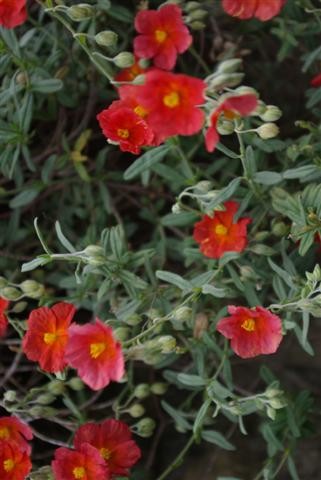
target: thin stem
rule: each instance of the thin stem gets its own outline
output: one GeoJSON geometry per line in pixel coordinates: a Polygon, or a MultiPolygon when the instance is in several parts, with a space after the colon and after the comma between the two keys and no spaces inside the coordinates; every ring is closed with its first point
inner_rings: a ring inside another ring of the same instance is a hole
{"type": "Polygon", "coordinates": [[[194,443],[194,435],[192,435],[186,444],[181,451],[174,460],[166,469],[156,480],[163,480],[174,470],[179,466],[185,455],[194,443]]]}

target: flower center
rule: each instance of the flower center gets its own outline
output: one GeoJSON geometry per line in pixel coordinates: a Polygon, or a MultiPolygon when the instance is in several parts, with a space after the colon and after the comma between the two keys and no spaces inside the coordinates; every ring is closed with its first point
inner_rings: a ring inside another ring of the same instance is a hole
{"type": "Polygon", "coordinates": [[[247,318],[249,319],[244,320],[242,324],[241,323],[241,327],[245,330],[250,332],[255,331],[256,327],[255,320],[251,318],[247,318]]]}
{"type": "Polygon", "coordinates": [[[81,479],[85,477],[86,472],[84,467],[75,467],[72,472],[74,476],[75,479],[81,479]]]}
{"type": "Polygon", "coordinates": [[[134,109],[134,112],[139,116],[143,118],[146,117],[147,113],[148,113],[146,109],[142,106],[141,105],[137,105],[134,109]]]}
{"type": "Polygon", "coordinates": [[[10,458],[8,459],[3,462],[3,466],[5,471],[8,472],[12,471],[15,465],[14,461],[10,458]]]}
{"type": "Polygon", "coordinates": [[[229,120],[233,120],[238,117],[240,116],[235,112],[231,110],[224,110],[224,117],[229,120]]]}
{"type": "Polygon", "coordinates": [[[8,428],[6,427],[2,427],[4,428],[0,428],[0,439],[7,440],[10,438],[10,433],[8,428]]]}
{"type": "Polygon", "coordinates": [[[90,356],[95,359],[99,357],[105,350],[106,348],[106,344],[103,342],[99,343],[94,343],[90,344],[90,356]]]}
{"type": "Polygon", "coordinates": [[[158,43],[162,43],[166,40],[167,36],[168,36],[166,31],[162,30],[156,30],[155,33],[155,38],[158,43]]]}
{"type": "Polygon", "coordinates": [[[226,235],[228,231],[227,226],[226,228],[223,224],[219,224],[215,226],[215,233],[220,236],[224,236],[226,235]]]}
{"type": "Polygon", "coordinates": [[[164,105],[170,108],[174,108],[178,106],[180,103],[180,97],[178,93],[174,91],[168,94],[163,97],[163,101],[164,105]]]}
{"type": "Polygon", "coordinates": [[[52,345],[56,340],[57,339],[57,335],[56,333],[52,333],[48,332],[44,334],[43,338],[44,342],[48,345],[52,345]]]}
{"type": "Polygon", "coordinates": [[[111,457],[111,453],[109,449],[105,448],[101,448],[100,451],[101,456],[105,459],[103,460],[107,460],[111,457]]]}
{"type": "Polygon", "coordinates": [[[127,129],[123,129],[119,128],[118,130],[117,128],[117,134],[120,138],[125,139],[127,139],[129,136],[129,130],[127,129]]]}

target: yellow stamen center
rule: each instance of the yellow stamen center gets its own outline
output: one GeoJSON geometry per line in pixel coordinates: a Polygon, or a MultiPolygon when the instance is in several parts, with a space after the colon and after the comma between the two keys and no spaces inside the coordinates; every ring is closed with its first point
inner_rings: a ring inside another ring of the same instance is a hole
{"type": "Polygon", "coordinates": [[[123,139],[127,139],[129,136],[129,130],[127,129],[123,129],[119,128],[117,131],[117,135],[121,138],[123,139]]]}
{"type": "Polygon", "coordinates": [[[166,40],[167,36],[168,36],[166,31],[162,30],[156,30],[155,33],[155,38],[158,43],[162,43],[166,40]]]}
{"type": "Polygon", "coordinates": [[[1,428],[0,429],[0,439],[4,440],[8,440],[10,437],[10,432],[8,428],[7,427],[3,427],[1,428]]]}
{"type": "Polygon", "coordinates": [[[256,328],[255,320],[251,318],[247,318],[249,319],[244,320],[242,324],[241,323],[241,327],[247,331],[251,332],[255,330],[256,328]]]}
{"type": "Polygon", "coordinates": [[[174,108],[178,106],[180,103],[180,97],[178,93],[174,91],[168,94],[163,97],[163,101],[164,105],[170,108],[174,108]]]}
{"type": "Polygon", "coordinates": [[[147,114],[148,113],[146,109],[143,106],[139,105],[138,105],[134,108],[134,112],[141,117],[144,118],[147,114]]]}
{"type": "Polygon", "coordinates": [[[72,472],[74,476],[75,479],[81,479],[85,477],[86,472],[84,467],[75,467],[72,472]]]}
{"type": "Polygon", "coordinates": [[[227,227],[222,224],[219,224],[215,226],[215,232],[217,235],[224,236],[226,235],[228,231],[227,227]]]}
{"type": "Polygon", "coordinates": [[[238,117],[239,117],[238,113],[231,110],[224,110],[224,117],[228,120],[233,120],[238,117]]]}
{"type": "Polygon", "coordinates": [[[8,472],[12,471],[15,465],[14,461],[10,458],[11,459],[8,459],[3,462],[3,466],[5,471],[8,472]]]}
{"type": "Polygon", "coordinates": [[[111,451],[106,448],[101,448],[100,451],[101,456],[105,459],[103,460],[108,460],[111,456],[111,451]]]}
{"type": "Polygon", "coordinates": [[[52,345],[56,340],[57,338],[57,334],[48,332],[44,334],[43,338],[44,342],[48,345],[52,345]]]}
{"type": "Polygon", "coordinates": [[[106,344],[102,342],[103,343],[94,343],[90,344],[90,356],[95,359],[99,357],[105,350],[106,348],[106,344]]]}

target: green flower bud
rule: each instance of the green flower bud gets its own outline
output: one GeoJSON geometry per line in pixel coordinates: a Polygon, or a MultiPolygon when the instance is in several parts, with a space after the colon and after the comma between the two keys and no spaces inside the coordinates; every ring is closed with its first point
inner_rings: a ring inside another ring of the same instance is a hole
{"type": "Polygon", "coordinates": [[[156,426],[156,422],[151,418],[150,417],[146,417],[142,419],[135,425],[135,427],[136,433],[140,436],[144,438],[146,438],[150,437],[153,433],[156,426]]]}
{"type": "Polygon", "coordinates": [[[269,400],[269,405],[274,409],[279,409],[284,408],[287,404],[287,403],[284,399],[280,398],[273,398],[269,400]]]}
{"type": "Polygon", "coordinates": [[[146,312],[147,317],[152,320],[154,320],[160,317],[161,316],[160,311],[154,308],[152,308],[146,312]]]}
{"type": "Polygon", "coordinates": [[[54,480],[53,474],[51,468],[48,466],[44,466],[46,467],[42,467],[36,471],[30,473],[28,478],[30,478],[30,480],[54,480]]]}
{"type": "Polygon", "coordinates": [[[186,321],[190,319],[192,314],[192,309],[188,307],[184,306],[183,306],[174,311],[174,315],[175,319],[181,322],[182,322],[186,321]]]}
{"type": "Polygon", "coordinates": [[[272,123],[266,123],[257,128],[256,131],[260,138],[264,140],[270,139],[276,137],[279,133],[279,128],[276,124],[272,123]]]}
{"type": "Polygon", "coordinates": [[[106,47],[112,47],[116,45],[118,40],[118,35],[114,32],[110,30],[104,30],[106,31],[102,31],[95,35],[95,40],[97,44],[106,47]]]}
{"type": "Polygon", "coordinates": [[[33,280],[26,280],[20,284],[20,287],[23,293],[27,296],[34,299],[40,298],[43,295],[44,291],[44,286],[37,282],[33,280]]]}
{"type": "Polygon", "coordinates": [[[280,119],[282,115],[282,111],[276,106],[272,105],[267,105],[266,108],[265,112],[261,115],[260,116],[261,119],[266,122],[274,122],[280,119]]]}
{"type": "Polygon", "coordinates": [[[14,390],[9,390],[4,393],[3,397],[6,402],[12,403],[16,401],[17,399],[17,392],[14,390]]]}
{"type": "Polygon", "coordinates": [[[289,227],[283,222],[277,222],[273,224],[272,228],[272,232],[275,236],[280,237],[282,237],[288,235],[289,231],[289,227]]]}
{"type": "Polygon", "coordinates": [[[173,214],[178,214],[182,212],[183,210],[180,204],[179,203],[175,203],[172,207],[172,209],[171,209],[173,214]]]}
{"type": "Polygon", "coordinates": [[[235,129],[235,126],[233,121],[225,120],[220,120],[217,126],[217,130],[220,135],[229,135],[233,133],[235,129]]]}
{"type": "Polygon", "coordinates": [[[194,10],[189,13],[189,17],[192,21],[201,20],[207,16],[207,11],[201,9],[197,9],[195,10],[194,10]]]}
{"type": "Polygon", "coordinates": [[[56,400],[55,396],[50,393],[45,393],[41,395],[40,394],[38,398],[37,396],[36,402],[41,405],[47,405],[51,403],[56,400]]]}
{"type": "Polygon", "coordinates": [[[237,72],[238,70],[242,65],[242,59],[236,58],[232,59],[231,59],[223,61],[218,65],[217,71],[218,73],[227,74],[237,72]]]}
{"type": "Polygon", "coordinates": [[[268,389],[265,393],[265,396],[269,399],[271,399],[275,397],[278,397],[283,394],[283,391],[279,389],[275,388],[270,388],[272,389],[268,389]]]}
{"type": "Polygon", "coordinates": [[[186,3],[185,8],[187,12],[191,12],[192,11],[200,8],[200,3],[195,1],[190,1],[186,3]]]}
{"type": "Polygon", "coordinates": [[[240,95],[250,94],[258,96],[258,93],[253,87],[245,86],[242,85],[235,90],[235,94],[240,95]]]}
{"type": "Polygon", "coordinates": [[[174,352],[176,347],[176,340],[173,336],[169,335],[164,335],[166,336],[159,337],[158,342],[160,346],[161,350],[162,353],[167,354],[174,352]]]}
{"type": "Polygon", "coordinates": [[[42,418],[55,416],[57,414],[57,410],[53,408],[44,406],[37,405],[33,406],[28,410],[29,415],[35,418],[42,418]]]}
{"type": "Polygon", "coordinates": [[[140,74],[136,76],[132,82],[133,85],[143,85],[145,83],[146,77],[144,74],[140,74]]]}
{"type": "Polygon", "coordinates": [[[193,21],[189,23],[190,28],[195,31],[199,31],[204,29],[206,26],[206,24],[205,23],[200,21],[201,20],[193,20],[193,21]]]}
{"type": "Polygon", "coordinates": [[[209,87],[210,89],[219,90],[223,88],[228,86],[231,87],[238,85],[242,81],[244,77],[243,73],[225,73],[223,74],[215,75],[215,77],[210,80],[209,87]]]}
{"type": "Polygon", "coordinates": [[[23,301],[19,301],[21,302],[16,303],[12,309],[12,312],[16,313],[20,313],[24,311],[27,307],[28,306],[27,302],[23,301]]]}
{"type": "Polygon", "coordinates": [[[212,187],[212,182],[204,180],[199,182],[195,185],[194,190],[197,190],[201,192],[201,193],[205,193],[209,192],[212,187]]]}
{"type": "Polygon", "coordinates": [[[8,285],[8,282],[4,277],[0,276],[0,288],[3,288],[8,285]]]}
{"type": "Polygon", "coordinates": [[[145,413],[145,409],[142,405],[137,403],[138,404],[133,404],[128,410],[129,415],[135,418],[141,417],[145,413]]]}
{"type": "Polygon", "coordinates": [[[128,325],[133,326],[139,325],[142,321],[143,320],[142,317],[137,314],[133,314],[135,315],[132,315],[125,320],[128,325]]]}
{"type": "Polygon", "coordinates": [[[89,257],[94,257],[92,258],[104,256],[104,250],[101,246],[95,245],[88,245],[84,250],[84,254],[89,257]]]}
{"type": "Polygon", "coordinates": [[[65,387],[64,382],[63,382],[59,380],[52,380],[47,386],[48,391],[54,395],[60,395],[64,393],[65,389],[65,387]]]}
{"type": "Polygon", "coordinates": [[[10,300],[12,301],[16,300],[22,296],[21,291],[16,288],[12,287],[4,287],[0,292],[0,296],[4,297],[6,300],[10,300]]]}
{"type": "Polygon", "coordinates": [[[66,12],[69,17],[74,21],[82,21],[90,18],[94,16],[95,10],[91,5],[83,3],[84,4],[80,4],[74,5],[68,8],[66,12]]]}
{"type": "Polygon", "coordinates": [[[84,389],[84,385],[80,378],[76,377],[74,377],[68,381],[68,385],[72,390],[76,391],[80,391],[84,389]]]}
{"type": "Polygon", "coordinates": [[[134,56],[132,53],[124,51],[120,53],[113,58],[113,61],[116,66],[120,68],[126,68],[131,67],[134,63],[135,61],[134,56]]]}
{"type": "Polygon", "coordinates": [[[254,237],[255,241],[260,242],[262,242],[267,239],[270,238],[270,232],[268,231],[260,231],[256,233],[254,237]]]}
{"type": "Polygon", "coordinates": [[[272,408],[271,407],[267,407],[266,411],[267,415],[271,420],[275,420],[276,416],[276,411],[272,408]]]}
{"type": "Polygon", "coordinates": [[[165,383],[161,382],[157,382],[153,384],[152,384],[150,388],[153,394],[157,395],[161,395],[165,394],[168,388],[168,385],[165,383]]]}
{"type": "Polygon", "coordinates": [[[130,329],[125,327],[119,327],[114,330],[114,332],[115,338],[119,341],[124,341],[128,339],[130,335],[130,329]]]}
{"type": "Polygon", "coordinates": [[[144,383],[137,385],[134,391],[134,396],[139,399],[143,399],[149,396],[150,394],[150,388],[148,384],[144,383]]]}

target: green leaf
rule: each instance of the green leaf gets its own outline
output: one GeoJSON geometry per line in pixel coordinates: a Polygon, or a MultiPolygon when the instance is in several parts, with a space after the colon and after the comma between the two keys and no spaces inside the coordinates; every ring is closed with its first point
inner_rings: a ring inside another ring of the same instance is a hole
{"type": "Polygon", "coordinates": [[[199,410],[194,423],[193,427],[193,431],[194,435],[198,436],[201,429],[203,425],[203,423],[208,411],[211,404],[211,399],[207,399],[203,404],[199,410]]]}
{"type": "Polygon", "coordinates": [[[180,276],[171,272],[158,270],[157,272],[156,270],[156,277],[166,282],[174,285],[181,289],[181,290],[190,291],[192,290],[193,286],[190,282],[184,279],[180,276]]]}
{"type": "Polygon", "coordinates": [[[283,178],[281,174],[276,172],[265,171],[261,171],[254,174],[253,178],[255,182],[265,185],[274,185],[281,182],[283,178]]]}
{"type": "Polygon", "coordinates": [[[64,235],[61,228],[59,221],[56,221],[55,223],[55,227],[58,238],[62,245],[71,253],[77,252],[76,251],[76,250],[66,237],[64,235]]]}
{"type": "Polygon", "coordinates": [[[25,272],[33,270],[40,266],[42,266],[50,262],[51,261],[51,257],[48,255],[41,255],[29,262],[23,264],[21,268],[21,272],[25,272]]]}
{"type": "Polygon", "coordinates": [[[209,284],[205,284],[202,288],[202,293],[205,294],[209,294],[216,298],[222,298],[226,296],[226,292],[225,289],[221,288],[214,287],[214,286],[209,284]]]}
{"type": "Polygon", "coordinates": [[[161,161],[165,156],[172,148],[172,145],[165,145],[167,144],[154,148],[152,148],[145,153],[136,160],[124,173],[124,180],[131,180],[145,171],[151,168],[151,166],[161,161]]]}
{"type": "Polygon", "coordinates": [[[215,430],[203,430],[202,434],[201,432],[201,437],[206,441],[210,443],[212,443],[222,448],[223,449],[231,451],[235,450],[235,449],[234,445],[227,440],[221,433],[215,430]]]}
{"type": "Polygon", "coordinates": [[[31,86],[31,90],[40,93],[46,93],[44,94],[54,93],[61,90],[63,87],[63,82],[59,79],[55,79],[53,78],[51,79],[33,80],[31,86]]]}
{"type": "Polygon", "coordinates": [[[183,432],[191,429],[191,426],[185,418],[184,419],[183,413],[173,407],[166,402],[166,401],[162,400],[161,403],[162,407],[173,419],[177,425],[183,432]]]}
{"type": "Polygon", "coordinates": [[[161,224],[164,226],[173,226],[182,227],[190,225],[193,225],[198,218],[199,218],[196,214],[189,212],[180,212],[182,213],[173,214],[175,213],[170,213],[161,218],[161,224]]]}
{"type": "Polygon", "coordinates": [[[214,210],[215,207],[229,199],[236,191],[239,186],[241,182],[241,178],[235,178],[224,188],[220,191],[216,197],[208,204],[208,210],[214,210]]]}
{"type": "Polygon", "coordinates": [[[197,375],[187,374],[183,373],[179,373],[177,376],[178,381],[183,384],[192,387],[203,387],[206,385],[207,381],[201,377],[197,375]]]}
{"type": "Polygon", "coordinates": [[[15,209],[15,208],[19,208],[27,205],[33,201],[39,194],[40,192],[39,188],[29,188],[31,189],[26,189],[22,191],[12,199],[9,203],[10,208],[15,209]]]}

